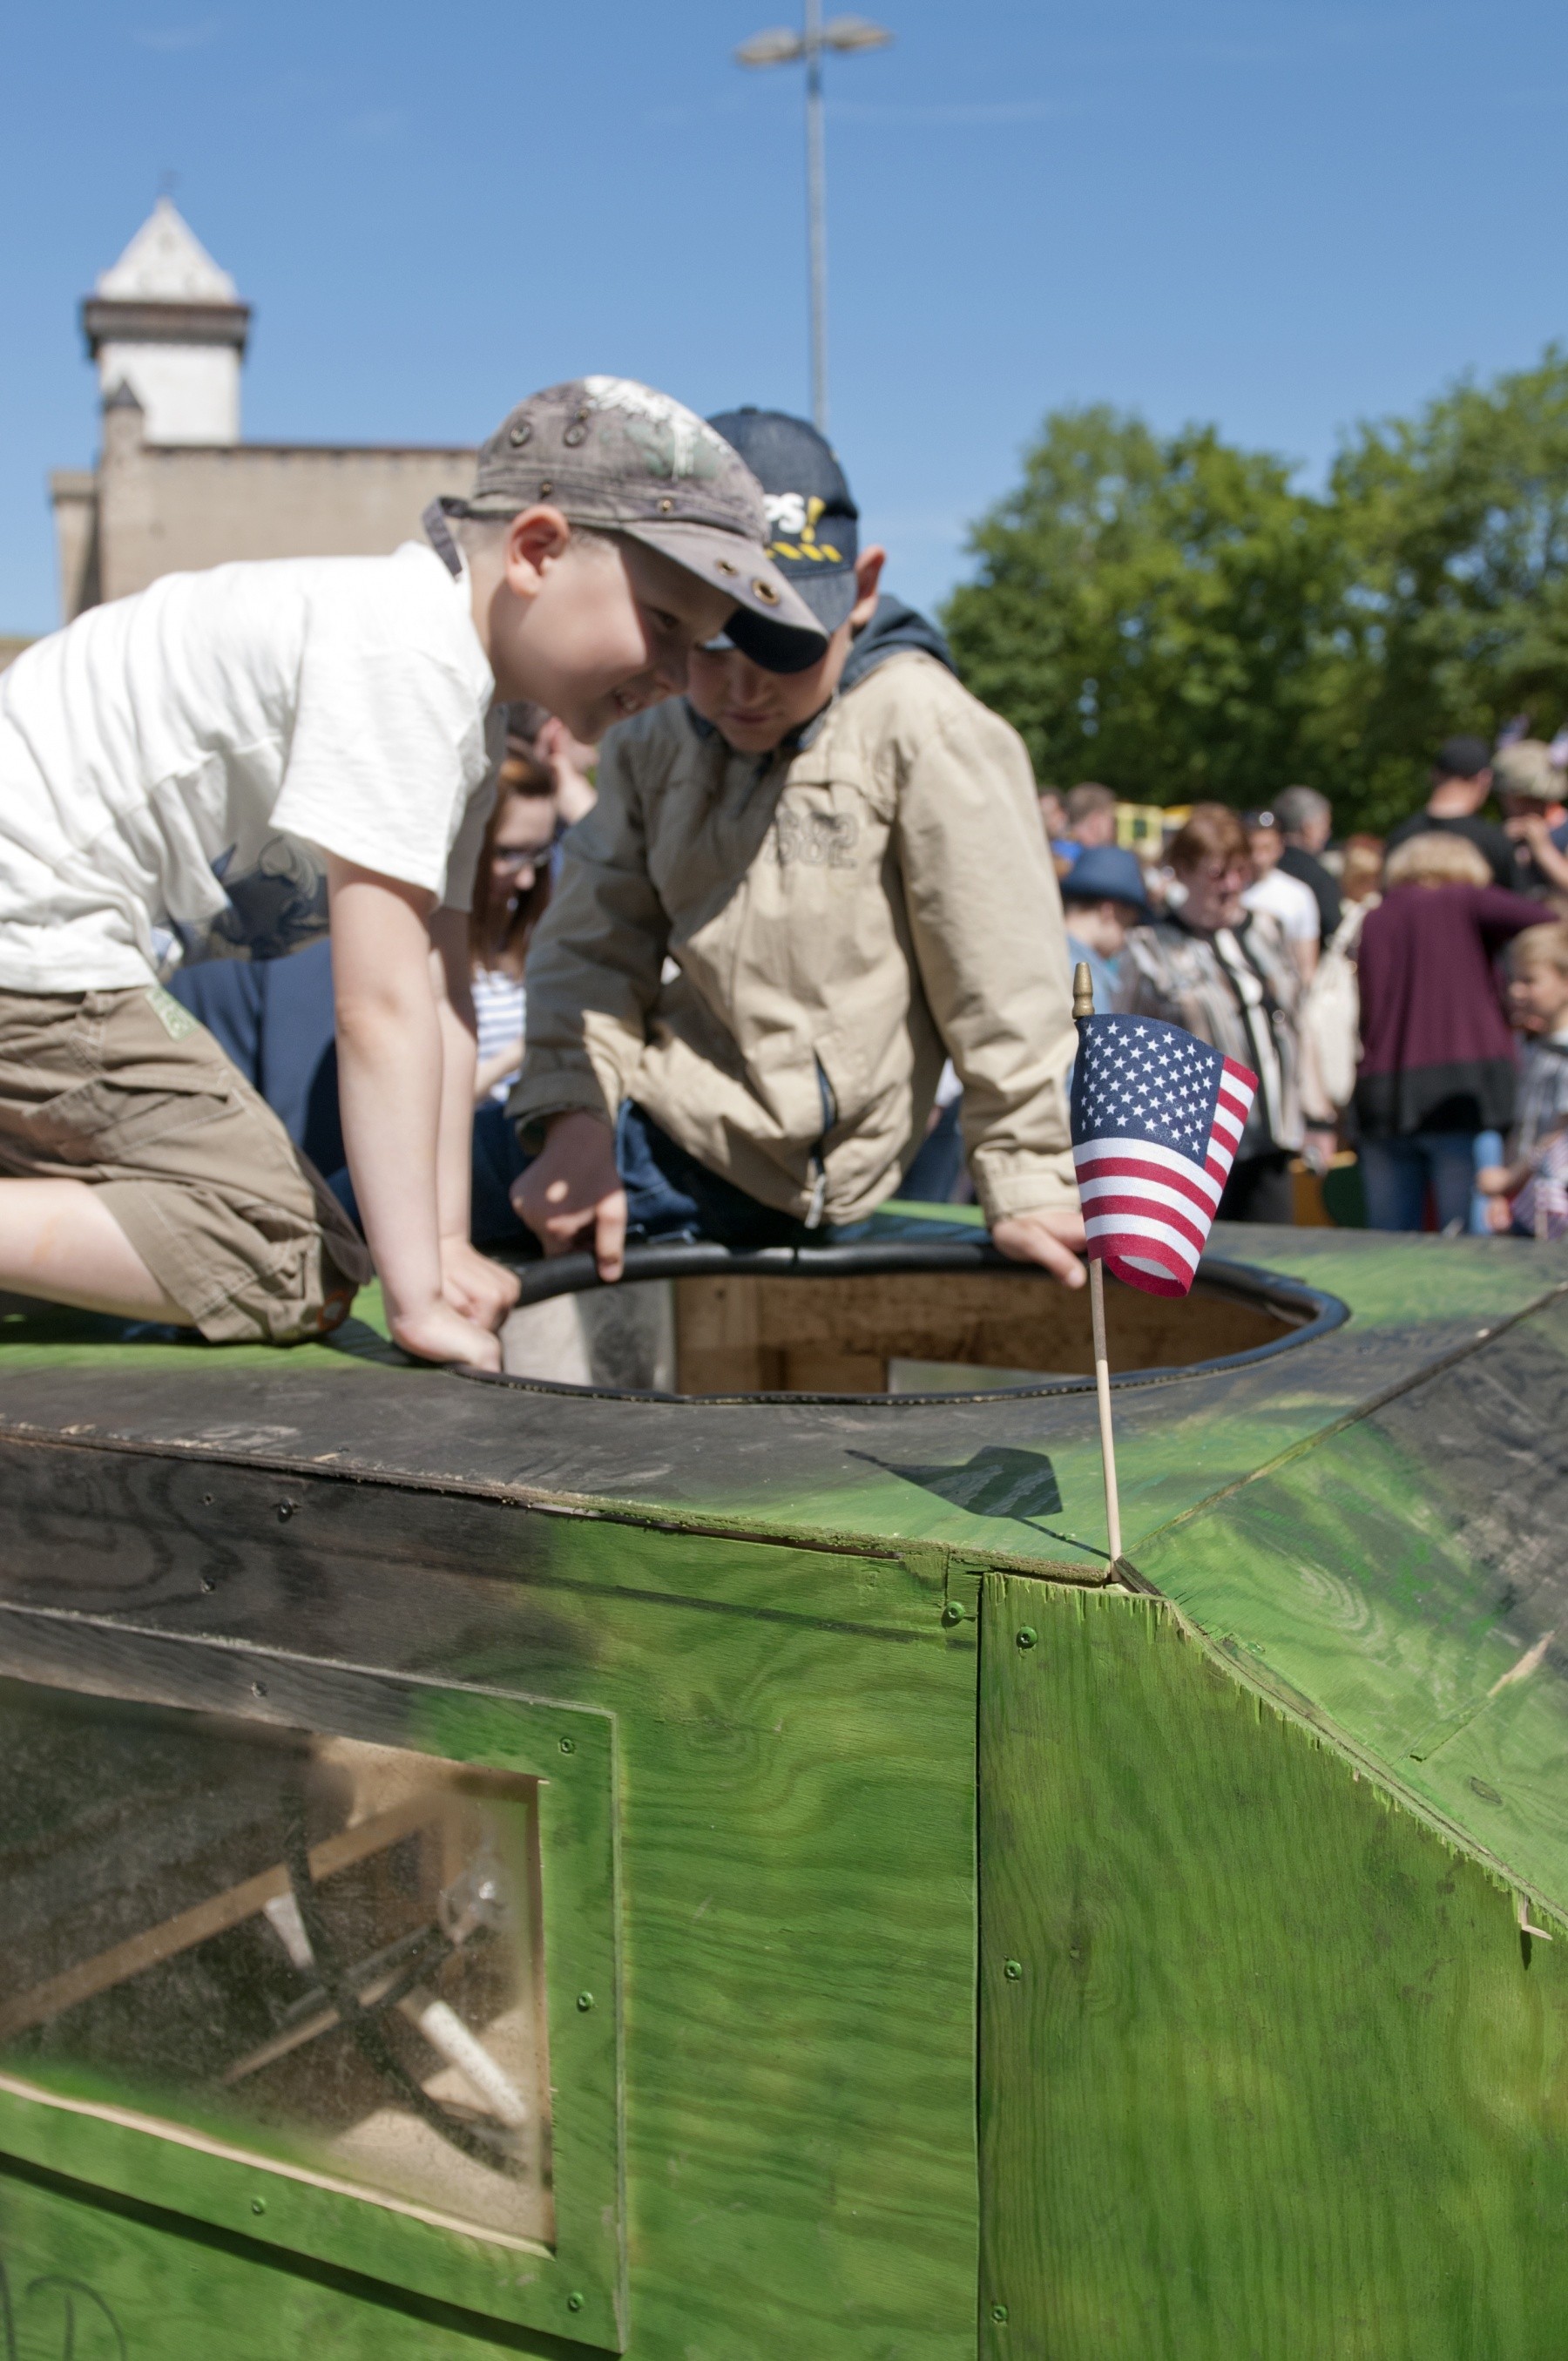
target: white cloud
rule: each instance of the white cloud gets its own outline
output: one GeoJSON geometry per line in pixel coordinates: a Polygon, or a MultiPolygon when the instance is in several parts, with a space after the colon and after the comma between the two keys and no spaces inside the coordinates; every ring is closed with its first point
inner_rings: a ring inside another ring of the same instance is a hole
{"type": "Polygon", "coordinates": [[[214,17],[183,26],[147,27],[137,28],[130,37],[136,45],[159,53],[175,54],[207,47],[217,38],[222,27],[221,19],[214,17]]]}

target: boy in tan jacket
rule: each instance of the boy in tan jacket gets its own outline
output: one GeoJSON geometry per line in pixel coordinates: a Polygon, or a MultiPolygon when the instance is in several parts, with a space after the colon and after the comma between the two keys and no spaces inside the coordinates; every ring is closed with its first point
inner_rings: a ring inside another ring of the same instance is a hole
{"type": "Polygon", "coordinates": [[[773,533],[768,554],[830,634],[827,653],[782,623],[743,653],[725,636],[693,653],[686,696],[611,730],[601,748],[598,808],[565,839],[564,873],[529,957],[526,1062],[508,1105],[531,1161],[512,1191],[519,1213],[553,1254],[590,1232],[602,1277],[620,1276],[625,1235],[705,1235],[739,1247],[842,1240],[894,1193],[923,1139],[946,1058],[961,1080],[966,1154],[996,1245],[1080,1285],[1082,1240],[1061,1080],[1074,1051],[1062,914],[1025,751],[1014,730],[963,690],[936,630],[877,589],[884,552],[857,549],[857,511],[830,446],[803,421],[748,409],[710,421],[762,482],[773,533]]]}

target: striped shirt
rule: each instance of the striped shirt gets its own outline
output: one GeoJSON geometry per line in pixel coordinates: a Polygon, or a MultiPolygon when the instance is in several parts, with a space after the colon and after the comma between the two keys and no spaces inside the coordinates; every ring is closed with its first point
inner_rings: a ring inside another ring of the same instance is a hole
{"type": "MultiPolygon", "coordinates": [[[[477,1060],[481,1064],[513,1043],[521,1043],[525,1032],[525,992],[522,981],[503,970],[490,971],[477,968],[472,974],[472,991],[477,1024],[477,1060]]],[[[497,1082],[488,1092],[488,1100],[505,1103],[521,1066],[497,1082]]]]}

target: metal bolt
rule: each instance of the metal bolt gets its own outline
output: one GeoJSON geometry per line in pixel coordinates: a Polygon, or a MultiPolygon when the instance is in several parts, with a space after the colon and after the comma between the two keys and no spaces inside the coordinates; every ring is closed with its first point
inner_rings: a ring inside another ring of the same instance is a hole
{"type": "Polygon", "coordinates": [[[949,1628],[961,1622],[963,1619],[963,1609],[955,1602],[948,1602],[942,1608],[940,1619],[942,1623],[949,1628]]]}
{"type": "Polygon", "coordinates": [[[277,1513],[280,1521],[287,1521],[295,1512],[297,1503],[291,1499],[286,1499],[279,1504],[277,1513]]]}
{"type": "Polygon", "coordinates": [[[1034,1627],[1025,1626],[1020,1628],[1015,1636],[1017,1647],[1025,1650],[1031,1649],[1037,1643],[1037,1633],[1034,1627]]]}
{"type": "Polygon", "coordinates": [[[214,1591],[216,1587],[215,1578],[210,1576],[203,1576],[201,1580],[201,1587],[203,1592],[209,1594],[214,1591]]]}
{"type": "Polygon", "coordinates": [[[213,1504],[214,1499],[214,1495],[209,1492],[202,1495],[202,1501],[203,1506],[209,1506],[213,1504]]]}
{"type": "Polygon", "coordinates": [[[258,2216],[264,2214],[266,2211],[266,2201],[258,2196],[253,2198],[251,2202],[251,2210],[254,2214],[258,2216]]]}
{"type": "Polygon", "coordinates": [[[567,2309],[574,2312],[578,2312],[584,2308],[585,2299],[582,2293],[578,2291],[572,2291],[567,2298],[567,2309]]]}
{"type": "Polygon", "coordinates": [[[1004,1963],[1004,1974],[1008,1981],[1020,1981],[1024,1971],[1022,1962],[1014,1959],[1007,1959],[1004,1963]]]}
{"type": "Polygon", "coordinates": [[[576,1750],[576,1741],[569,1737],[563,1737],[559,1742],[559,1751],[564,1754],[572,1754],[576,1750]]]}
{"type": "Polygon", "coordinates": [[[264,1698],[268,1693],[267,1685],[259,1681],[251,1683],[251,1694],[258,1698],[264,1698]]]}
{"type": "Polygon", "coordinates": [[[992,2322],[998,2324],[1005,2324],[1009,2317],[1007,2306],[999,2302],[991,2306],[991,2315],[992,2322]]]}
{"type": "Polygon", "coordinates": [[[590,1992],[586,1991],[579,1993],[576,1998],[576,2006],[579,2012],[587,2013],[595,2006],[594,1994],[590,1992]]]}

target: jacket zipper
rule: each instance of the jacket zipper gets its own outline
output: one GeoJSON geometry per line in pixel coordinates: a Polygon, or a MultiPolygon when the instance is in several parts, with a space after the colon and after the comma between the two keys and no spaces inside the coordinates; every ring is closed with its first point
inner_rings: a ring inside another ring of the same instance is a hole
{"type": "Polygon", "coordinates": [[[839,1120],[836,1097],[820,1059],[815,1060],[818,1082],[823,1124],[822,1131],[811,1152],[810,1168],[813,1174],[813,1188],[804,1224],[809,1231],[821,1226],[828,1182],[825,1162],[827,1137],[839,1120]]]}

